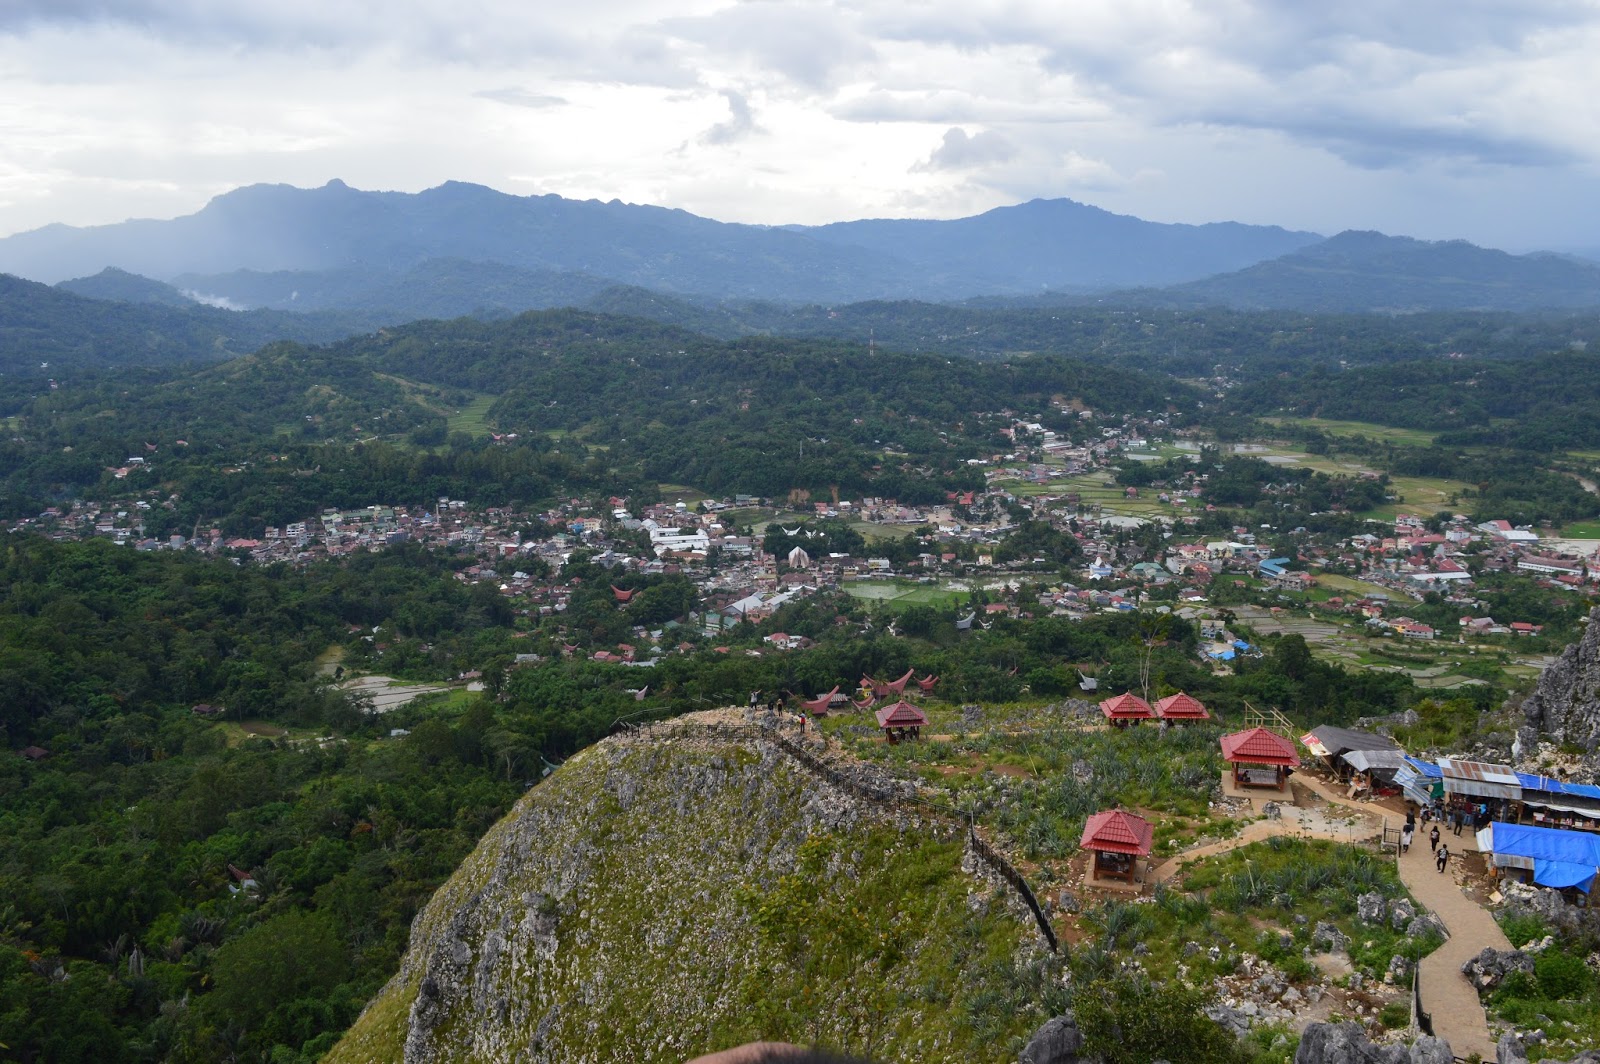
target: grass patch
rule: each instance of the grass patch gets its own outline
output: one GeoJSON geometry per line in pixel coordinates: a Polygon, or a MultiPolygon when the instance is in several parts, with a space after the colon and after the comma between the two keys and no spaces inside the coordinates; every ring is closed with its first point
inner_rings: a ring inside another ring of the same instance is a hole
{"type": "Polygon", "coordinates": [[[1565,526],[1560,531],[1561,538],[1594,539],[1600,539],[1600,520],[1590,520],[1573,523],[1565,526]]]}
{"type": "Polygon", "coordinates": [[[1403,428],[1363,422],[1316,418],[1263,418],[1267,422],[1280,425],[1291,425],[1317,429],[1330,436],[1361,437],[1403,445],[1418,446],[1430,446],[1439,434],[1423,430],[1403,428]]]}
{"type": "Polygon", "coordinates": [[[970,591],[952,589],[938,584],[922,584],[914,581],[883,580],[879,581],[849,581],[844,584],[844,590],[853,597],[897,609],[907,608],[912,606],[955,607],[965,603],[970,596],[970,591]]]}
{"type": "Polygon", "coordinates": [[[494,396],[482,395],[473,399],[470,403],[447,416],[448,433],[463,432],[476,438],[488,435],[490,430],[486,420],[489,409],[495,400],[494,396]]]}

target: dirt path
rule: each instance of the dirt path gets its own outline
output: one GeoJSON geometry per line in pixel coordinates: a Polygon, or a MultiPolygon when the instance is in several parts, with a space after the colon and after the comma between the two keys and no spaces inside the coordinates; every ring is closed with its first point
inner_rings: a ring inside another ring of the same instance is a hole
{"type": "MultiPolygon", "coordinates": [[[[1477,1052],[1485,1061],[1495,1059],[1495,1043],[1488,1030],[1485,1014],[1477,993],[1460,970],[1463,963],[1486,947],[1507,950],[1512,947],[1497,923],[1483,907],[1463,893],[1451,868],[1440,874],[1426,844],[1426,833],[1420,831],[1410,853],[1398,858],[1400,877],[1412,895],[1445,923],[1450,936],[1446,943],[1421,962],[1422,1009],[1431,1015],[1436,1035],[1448,1041],[1455,1055],[1463,1058],[1477,1052]]],[[[1460,841],[1446,832],[1443,842],[1459,846],[1460,841]]]]}
{"type": "MultiPolygon", "coordinates": [[[[1316,838],[1349,843],[1370,839],[1381,831],[1381,812],[1368,805],[1348,800],[1332,792],[1325,784],[1306,775],[1296,775],[1295,779],[1331,804],[1350,809],[1361,815],[1352,822],[1329,817],[1323,810],[1288,803],[1286,798],[1280,801],[1281,818],[1252,821],[1233,837],[1184,851],[1156,867],[1149,878],[1153,882],[1169,881],[1191,862],[1240,848],[1276,835],[1288,835],[1303,838],[1316,838]]],[[[1272,800],[1277,796],[1263,792],[1251,799],[1272,800]]]]}

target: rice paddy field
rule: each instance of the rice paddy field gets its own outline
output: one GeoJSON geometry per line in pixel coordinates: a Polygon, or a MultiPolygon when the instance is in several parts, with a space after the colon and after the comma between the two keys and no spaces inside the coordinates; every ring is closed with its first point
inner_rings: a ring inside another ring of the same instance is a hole
{"type": "Polygon", "coordinates": [[[1433,443],[1439,434],[1423,430],[1400,428],[1372,423],[1316,418],[1265,418],[1266,423],[1303,426],[1318,429],[1331,436],[1360,437],[1403,445],[1427,446],[1433,443]]]}
{"type": "Polygon", "coordinates": [[[488,411],[495,400],[493,395],[479,395],[468,404],[447,417],[448,432],[464,432],[476,438],[488,435],[490,430],[486,421],[488,411]]]}

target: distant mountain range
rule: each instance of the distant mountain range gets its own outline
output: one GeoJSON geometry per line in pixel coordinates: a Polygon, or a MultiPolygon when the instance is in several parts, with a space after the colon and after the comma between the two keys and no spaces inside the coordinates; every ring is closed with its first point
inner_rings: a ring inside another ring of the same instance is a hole
{"type": "Polygon", "coordinates": [[[889,220],[847,222],[818,227],[769,227],[716,222],[681,210],[545,196],[519,197],[455,181],[417,194],[358,191],[336,181],[315,190],[276,185],[248,186],[218,197],[196,214],[168,221],[141,220],[88,228],[54,225],[0,240],[0,270],[51,283],[112,267],[235,300],[266,289],[325,305],[351,274],[398,277],[437,260],[491,264],[540,275],[571,273],[678,294],[816,302],[885,298],[959,299],[977,294],[1026,294],[1048,289],[1084,290],[1175,283],[1234,270],[1314,243],[1316,234],[1229,223],[1199,226],[1152,223],[1067,200],[1039,200],[953,221],[889,220]]]}
{"type": "MultiPolygon", "coordinates": [[[[49,281],[74,294],[126,303],[341,315],[364,328],[423,318],[496,317],[562,305],[640,314],[733,335],[808,305],[829,308],[871,300],[968,301],[979,307],[1030,308],[1077,305],[1392,313],[1426,310],[1566,310],[1600,307],[1600,264],[1574,255],[1513,255],[1457,241],[1429,242],[1356,231],[1324,239],[1315,234],[1231,223],[1195,226],[1152,223],[1067,200],[1038,200],[952,221],[867,220],[812,227],[766,227],[716,222],[678,210],[547,196],[515,197],[476,185],[450,183],[416,194],[358,191],[336,181],[315,190],[262,184],[227,192],[190,217],[78,229],[57,225],[0,240],[0,270],[49,281]]],[[[292,326],[282,336],[309,340],[327,331],[292,326]]],[[[232,331],[256,336],[255,324],[232,331]]]]}
{"type": "Polygon", "coordinates": [[[1325,312],[1406,312],[1424,310],[1532,310],[1600,307],[1600,263],[1545,252],[1518,256],[1461,241],[1429,242],[1375,233],[1350,231],[1283,256],[1230,273],[1168,287],[1154,301],[1141,291],[1121,296],[1133,303],[1325,312]]]}

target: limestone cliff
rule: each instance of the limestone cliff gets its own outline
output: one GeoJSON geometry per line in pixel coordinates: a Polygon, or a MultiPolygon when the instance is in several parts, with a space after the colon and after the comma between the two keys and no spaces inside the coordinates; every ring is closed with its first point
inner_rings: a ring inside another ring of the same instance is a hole
{"type": "Polygon", "coordinates": [[[1519,734],[1521,750],[1532,752],[1540,740],[1579,746],[1591,754],[1600,748],[1600,606],[1591,612],[1586,630],[1579,641],[1567,647],[1560,657],[1543,671],[1534,692],[1522,703],[1526,722],[1519,734]]]}
{"type": "Polygon", "coordinates": [[[1036,934],[995,887],[964,873],[961,835],[892,816],[830,788],[764,742],[675,743],[608,740],[574,758],[527,796],[493,829],[417,917],[402,968],[327,1060],[332,1061],[675,1061],[760,1037],[820,1044],[886,1061],[1014,1061],[1026,1035],[1044,1019],[1038,987],[1056,976],[1036,934]]]}

